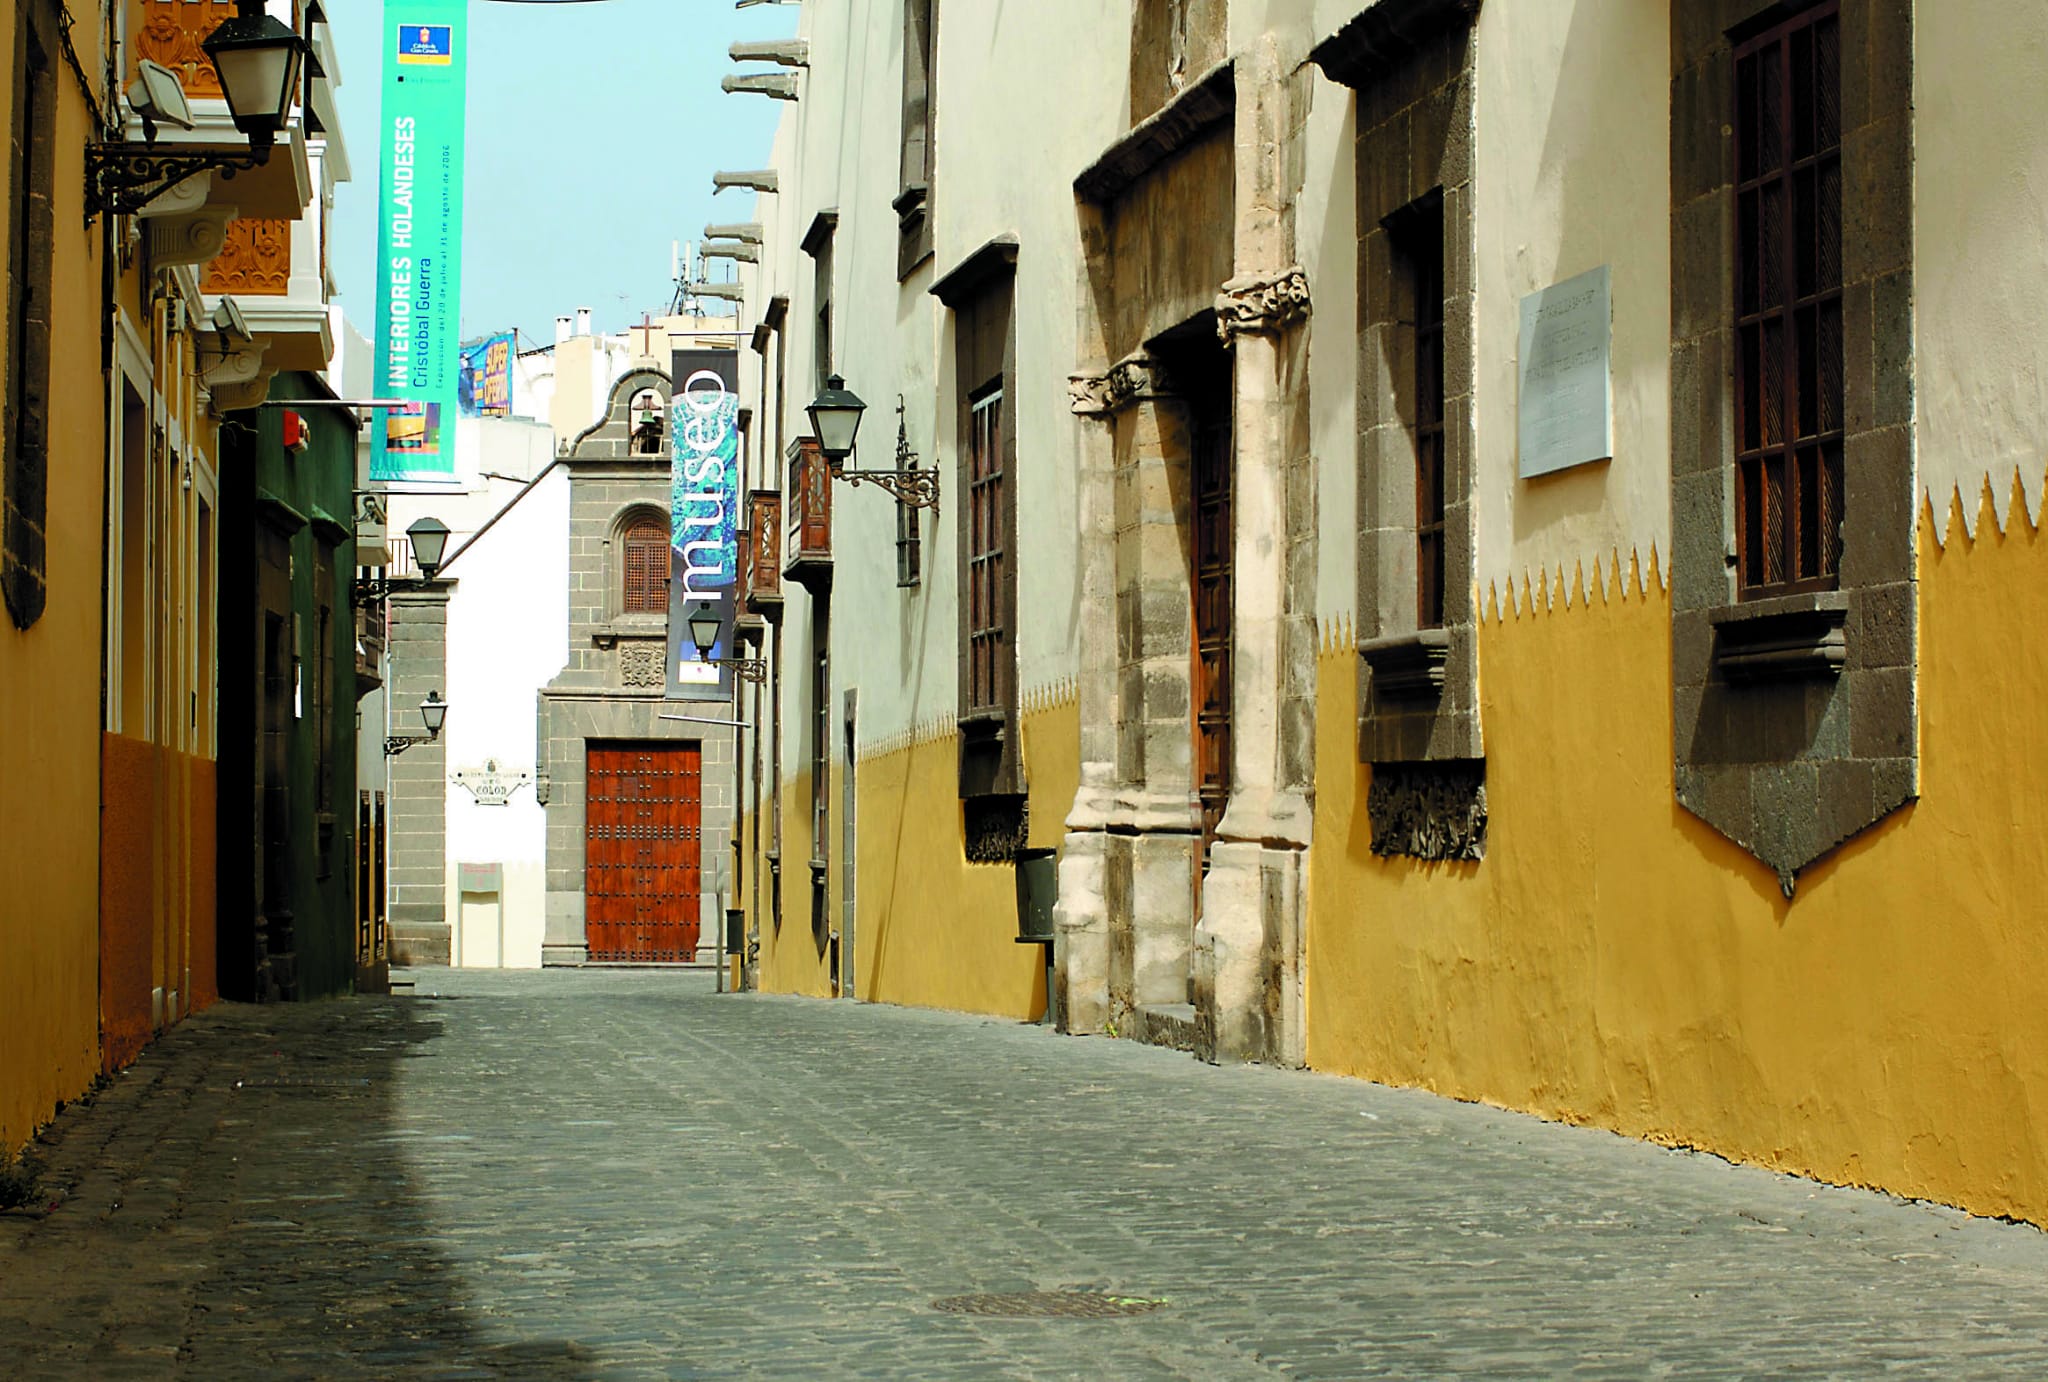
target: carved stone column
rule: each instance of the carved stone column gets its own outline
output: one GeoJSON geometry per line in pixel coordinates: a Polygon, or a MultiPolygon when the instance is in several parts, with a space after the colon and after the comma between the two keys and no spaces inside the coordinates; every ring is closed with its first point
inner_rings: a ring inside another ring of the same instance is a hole
{"type": "MultiPolygon", "coordinates": [[[[1116,739],[1114,659],[1114,548],[1102,540],[1083,540],[1080,549],[1080,783],[1067,820],[1055,908],[1054,1009],[1063,1032],[1093,1034],[1104,1030],[1109,1020],[1108,828],[1114,809],[1116,739]]],[[[1069,377],[1070,406],[1083,431],[1076,491],[1080,530],[1085,536],[1107,533],[1112,510],[1111,477],[1114,462],[1108,375],[1080,373],[1069,377]]]]}
{"type": "Polygon", "coordinates": [[[1312,710],[1314,689],[1312,468],[1307,465],[1306,370],[1310,285],[1293,258],[1288,149],[1305,127],[1310,84],[1288,73],[1269,48],[1240,58],[1237,119],[1237,273],[1216,297],[1217,330],[1234,353],[1233,759],[1231,796],[1211,849],[1194,955],[1197,1054],[1210,1061],[1270,1061],[1297,1066],[1304,1061],[1302,964],[1313,752],[1312,710]],[[1290,477],[1307,493],[1291,495],[1290,477]]]}

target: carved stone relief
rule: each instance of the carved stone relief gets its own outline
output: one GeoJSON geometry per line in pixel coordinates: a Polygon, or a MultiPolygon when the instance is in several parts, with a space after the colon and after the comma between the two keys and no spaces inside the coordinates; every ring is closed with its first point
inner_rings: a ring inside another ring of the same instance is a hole
{"type": "Polygon", "coordinates": [[[1225,283],[1215,302],[1219,337],[1227,347],[1240,335],[1277,333],[1305,319],[1311,311],[1309,284],[1304,271],[1296,265],[1276,274],[1241,275],[1225,283]]]}
{"type": "Polygon", "coordinates": [[[1483,761],[1375,764],[1368,800],[1368,813],[1372,830],[1371,852],[1380,857],[1411,857],[1426,860],[1480,860],[1485,854],[1488,817],[1483,761]]]}
{"type": "Polygon", "coordinates": [[[666,685],[665,646],[659,642],[642,642],[623,643],[618,650],[620,682],[624,686],[640,688],[651,687],[662,687],[666,685]]]}

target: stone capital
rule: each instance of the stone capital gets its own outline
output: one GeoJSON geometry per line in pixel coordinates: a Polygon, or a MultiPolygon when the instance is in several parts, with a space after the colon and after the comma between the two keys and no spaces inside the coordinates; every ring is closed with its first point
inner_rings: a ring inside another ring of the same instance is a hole
{"type": "Polygon", "coordinates": [[[1227,347],[1244,334],[1278,334],[1306,318],[1312,308],[1308,281],[1303,270],[1296,265],[1276,273],[1242,274],[1226,282],[1215,300],[1219,338],[1227,347]]]}

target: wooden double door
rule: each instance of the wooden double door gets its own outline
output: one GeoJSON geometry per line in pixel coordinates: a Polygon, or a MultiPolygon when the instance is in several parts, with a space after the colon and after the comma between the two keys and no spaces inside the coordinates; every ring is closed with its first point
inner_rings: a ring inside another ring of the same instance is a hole
{"type": "Polygon", "coordinates": [[[700,935],[702,827],[702,752],[700,743],[592,743],[588,746],[586,788],[586,939],[589,961],[598,962],[677,963],[695,961],[700,935]]]}

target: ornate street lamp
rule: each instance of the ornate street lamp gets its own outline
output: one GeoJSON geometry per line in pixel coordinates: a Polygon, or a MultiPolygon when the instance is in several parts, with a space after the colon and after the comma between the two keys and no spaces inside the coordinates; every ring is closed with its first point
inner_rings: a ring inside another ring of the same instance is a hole
{"type": "Polygon", "coordinates": [[[130,94],[130,103],[143,119],[145,142],[101,142],[89,146],[86,153],[86,205],[88,218],[104,213],[131,215],[177,184],[201,172],[216,171],[226,178],[266,163],[277,136],[286,128],[309,46],[306,39],[264,11],[263,0],[238,0],[238,15],[221,23],[200,45],[215,67],[236,128],[250,140],[246,152],[158,152],[155,146],[155,120],[190,126],[182,90],[168,72],[146,73],[130,94]]]}
{"type": "Polygon", "coordinates": [[[896,498],[900,504],[913,509],[938,508],[940,487],[937,469],[920,469],[916,455],[910,451],[901,424],[901,405],[899,400],[899,431],[895,469],[866,469],[847,466],[867,404],[845,387],[844,379],[836,374],[829,377],[825,389],[808,407],[814,433],[832,476],[856,487],[863,483],[873,483],[896,498]]]}
{"type": "MultiPolygon", "coordinates": [[[[406,530],[422,580],[433,581],[442,566],[446,564],[445,551],[450,535],[448,527],[436,518],[426,516],[416,521],[406,530]]],[[[393,587],[390,580],[366,578],[355,582],[353,589],[354,604],[364,607],[374,606],[389,596],[393,587]]]]}
{"type": "Polygon", "coordinates": [[[384,742],[384,752],[387,757],[396,757],[411,747],[437,740],[445,723],[448,705],[437,690],[432,690],[419,706],[422,719],[428,731],[426,735],[388,736],[384,742]]]}
{"type": "Polygon", "coordinates": [[[731,667],[740,680],[752,683],[765,683],[767,665],[765,660],[742,658],[715,658],[711,655],[723,626],[723,620],[709,602],[701,602],[687,618],[687,625],[701,663],[714,666],[731,667]]]}
{"type": "Polygon", "coordinates": [[[407,535],[411,542],[414,558],[424,580],[432,581],[444,563],[445,550],[450,534],[449,528],[439,520],[430,516],[419,519],[407,529],[407,535]]]}

